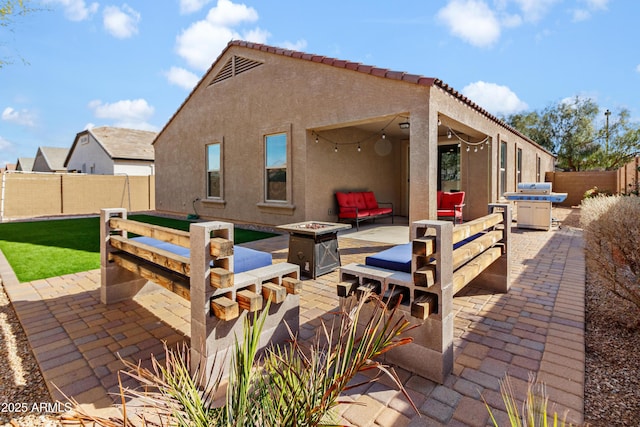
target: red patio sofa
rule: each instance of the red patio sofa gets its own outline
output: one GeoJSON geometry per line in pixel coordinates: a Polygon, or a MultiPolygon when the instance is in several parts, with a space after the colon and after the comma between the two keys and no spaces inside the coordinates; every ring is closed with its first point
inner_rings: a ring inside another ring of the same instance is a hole
{"type": "Polygon", "coordinates": [[[350,222],[355,222],[357,230],[359,227],[359,223],[366,220],[374,220],[379,217],[390,216],[393,224],[393,204],[390,202],[378,202],[372,191],[360,191],[358,192],[336,192],[336,198],[338,205],[338,219],[350,222]],[[379,205],[390,205],[390,207],[383,207],[379,205]]]}
{"type": "Polygon", "coordinates": [[[461,223],[463,222],[463,216],[462,209],[465,205],[464,203],[465,193],[464,191],[454,192],[449,192],[437,191],[437,214],[438,218],[453,218],[454,224],[461,223]]]}

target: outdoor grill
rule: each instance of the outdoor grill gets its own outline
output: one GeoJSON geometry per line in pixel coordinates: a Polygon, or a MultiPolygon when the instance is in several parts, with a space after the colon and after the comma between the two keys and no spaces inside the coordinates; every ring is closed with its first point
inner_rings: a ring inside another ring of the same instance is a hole
{"type": "Polygon", "coordinates": [[[518,183],[517,188],[517,192],[510,192],[504,193],[504,197],[508,200],[517,202],[517,222],[518,228],[530,228],[535,229],[550,230],[553,224],[552,211],[552,203],[560,203],[566,199],[568,193],[556,193],[552,192],[552,183],[548,182],[531,182],[527,183],[518,183]]]}

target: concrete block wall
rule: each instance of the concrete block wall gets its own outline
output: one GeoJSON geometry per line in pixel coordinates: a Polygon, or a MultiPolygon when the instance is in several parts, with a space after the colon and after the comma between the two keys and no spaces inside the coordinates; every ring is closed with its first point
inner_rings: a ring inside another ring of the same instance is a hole
{"type": "MultiPolygon", "coordinates": [[[[257,310],[264,309],[262,297],[270,300],[269,314],[262,331],[260,349],[274,343],[283,343],[290,338],[289,329],[295,334],[299,328],[299,288],[285,287],[299,281],[299,266],[287,263],[280,263],[252,270],[233,276],[233,284],[220,289],[211,285],[212,268],[221,268],[233,272],[233,254],[216,257],[211,255],[211,238],[221,238],[233,241],[234,225],[226,222],[191,223],[189,234],[190,254],[189,298],[191,307],[191,366],[193,371],[205,372],[209,375],[217,375],[222,370],[224,375],[228,374],[229,360],[228,353],[235,346],[236,338],[242,340],[244,324],[252,321],[254,314],[248,310],[240,309],[234,318],[222,319],[213,314],[212,301],[221,297],[228,298],[231,304],[237,304],[236,299],[238,292],[247,289],[255,293],[259,301],[257,310]],[[275,295],[269,291],[274,287],[282,292],[275,295]]],[[[109,220],[115,217],[126,219],[127,209],[114,208],[101,210],[101,303],[108,304],[132,298],[148,284],[147,280],[111,262],[110,255],[114,250],[108,242],[113,233],[126,237],[126,231],[110,229],[109,220]]]]}

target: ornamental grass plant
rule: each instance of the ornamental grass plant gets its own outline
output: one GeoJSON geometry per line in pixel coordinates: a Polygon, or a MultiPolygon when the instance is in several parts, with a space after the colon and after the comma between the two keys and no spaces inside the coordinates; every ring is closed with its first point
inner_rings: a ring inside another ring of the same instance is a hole
{"type": "Polygon", "coordinates": [[[362,384],[351,384],[358,371],[377,370],[379,375],[370,377],[367,382],[376,381],[380,375],[389,376],[411,404],[410,398],[393,370],[374,359],[393,348],[411,342],[411,338],[401,336],[410,328],[410,322],[397,312],[397,306],[389,308],[376,294],[366,294],[337,313],[333,322],[328,325],[323,323],[311,345],[306,347],[292,334],[290,343],[279,347],[268,347],[260,354],[258,345],[263,326],[269,310],[268,303],[260,315],[246,316],[242,337],[237,337],[231,353],[228,379],[223,380],[220,369],[225,360],[215,360],[209,375],[203,375],[202,368],[190,373],[188,348],[166,349],[165,359],[161,361],[152,356],[151,368],[123,360],[127,368],[120,374],[133,378],[140,385],[135,388],[120,387],[122,417],[107,419],[93,417],[76,404],[74,412],[62,418],[65,423],[110,427],[121,426],[182,426],[186,427],[223,426],[233,427],[248,426],[327,426],[336,425],[335,407],[342,404],[353,404],[348,400],[341,400],[341,393],[362,384]],[[371,304],[372,310],[363,310],[365,304],[371,304]]]}
{"type": "MultiPolygon", "coordinates": [[[[509,426],[514,427],[567,427],[573,424],[567,424],[565,419],[559,420],[557,412],[551,413],[548,408],[549,402],[545,384],[536,380],[536,375],[530,373],[527,388],[527,392],[524,401],[520,405],[517,400],[515,392],[508,375],[499,381],[501,395],[505,406],[509,421],[509,426]]],[[[489,413],[491,421],[495,427],[507,427],[498,423],[486,401],[485,405],[489,413]]]]}

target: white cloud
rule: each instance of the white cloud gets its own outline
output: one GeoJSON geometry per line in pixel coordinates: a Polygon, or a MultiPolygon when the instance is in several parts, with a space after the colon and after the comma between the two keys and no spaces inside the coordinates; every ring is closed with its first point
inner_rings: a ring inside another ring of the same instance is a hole
{"type": "Polygon", "coordinates": [[[516,2],[520,8],[523,15],[523,20],[530,22],[535,22],[539,21],[542,17],[548,13],[552,6],[560,0],[515,0],[515,4],[516,2]]]}
{"type": "Polygon", "coordinates": [[[640,64],[638,64],[635,69],[639,74],[640,72],[640,64]]]}
{"type": "Polygon", "coordinates": [[[91,18],[97,11],[100,5],[96,2],[87,5],[84,0],[44,0],[44,4],[49,4],[60,5],[64,10],[64,14],[66,18],[72,21],[82,21],[91,18]]]}
{"type": "Polygon", "coordinates": [[[494,13],[484,1],[474,0],[454,0],[449,2],[446,6],[438,11],[437,18],[447,26],[452,34],[477,47],[488,47],[492,45],[499,39],[501,31],[500,24],[494,13]]]}
{"type": "Polygon", "coordinates": [[[584,21],[589,19],[594,12],[600,11],[607,10],[608,4],[610,0],[582,0],[578,2],[585,5],[580,8],[572,9],[572,18],[574,22],[584,21]]]}
{"type": "Polygon", "coordinates": [[[193,89],[198,82],[200,78],[195,74],[183,68],[179,67],[171,67],[171,69],[165,73],[166,76],[169,82],[173,84],[183,88],[189,90],[193,89]]]}
{"type": "Polygon", "coordinates": [[[121,39],[128,38],[138,33],[138,28],[137,26],[140,20],[140,13],[125,4],[120,8],[113,6],[106,6],[103,12],[103,23],[106,30],[115,37],[121,39]]]}
{"type": "Polygon", "coordinates": [[[137,99],[133,100],[123,100],[112,103],[104,103],[100,100],[93,100],[87,106],[92,110],[95,117],[103,119],[109,119],[114,121],[114,126],[128,128],[148,130],[155,130],[156,127],[146,122],[154,113],[155,109],[151,106],[143,99],[137,99]]]}
{"type": "Polygon", "coordinates": [[[240,32],[232,28],[244,22],[251,23],[257,21],[258,17],[257,11],[243,4],[235,4],[228,0],[218,0],[217,5],[208,12],[206,19],[195,22],[178,36],[176,41],[178,54],[191,66],[199,70],[206,70],[217,56],[226,46],[231,39],[242,39],[263,44],[270,35],[267,31],[256,28],[240,32]]]}
{"type": "Polygon", "coordinates": [[[229,0],[218,0],[217,6],[211,9],[208,13],[206,20],[214,25],[225,26],[233,26],[245,21],[250,22],[254,22],[258,20],[258,14],[256,10],[243,4],[236,4],[229,0]]]}
{"type": "Polygon", "coordinates": [[[479,81],[466,86],[462,89],[462,93],[474,102],[493,114],[498,115],[507,115],[519,112],[528,109],[528,105],[517,97],[515,93],[505,86],[479,81]]]}
{"type": "Polygon", "coordinates": [[[180,0],[180,14],[187,14],[199,11],[199,10],[212,0],[180,0]]]}
{"type": "Polygon", "coordinates": [[[299,40],[294,43],[286,41],[281,43],[281,47],[287,49],[297,51],[302,51],[306,49],[307,45],[307,41],[303,39],[302,39],[300,40],[299,40]]]}
{"type": "Polygon", "coordinates": [[[35,114],[25,109],[18,111],[11,107],[6,107],[2,113],[2,120],[13,123],[18,124],[23,126],[32,127],[36,126],[36,118],[35,114]]]}
{"type": "Polygon", "coordinates": [[[0,149],[4,150],[9,148],[12,144],[6,139],[0,136],[0,149]]]}

